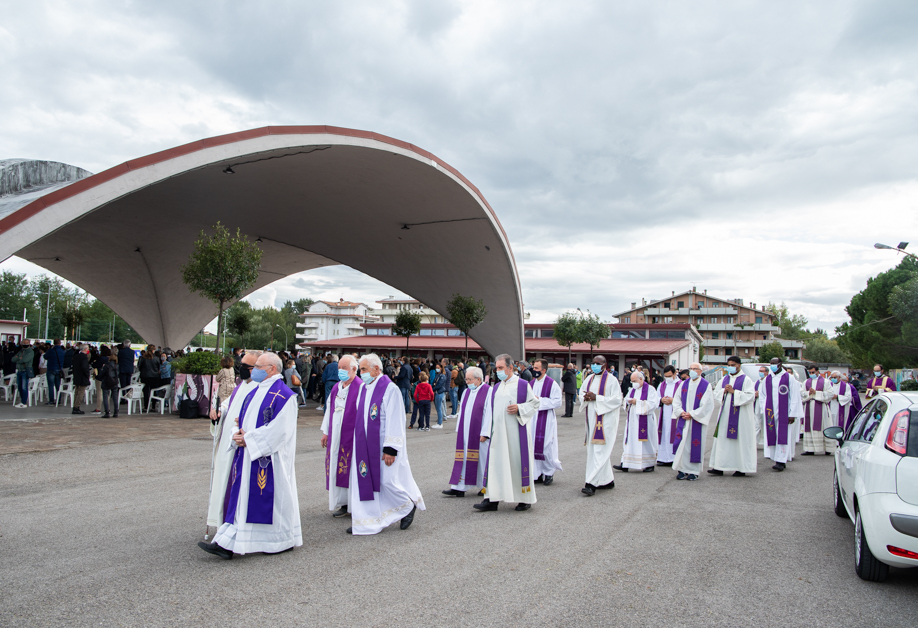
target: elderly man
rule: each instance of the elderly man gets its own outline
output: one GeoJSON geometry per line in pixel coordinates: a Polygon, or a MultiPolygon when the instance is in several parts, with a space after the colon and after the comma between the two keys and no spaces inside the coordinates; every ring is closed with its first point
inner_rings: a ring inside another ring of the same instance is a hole
{"type": "Polygon", "coordinates": [[[573,363],[569,363],[561,378],[562,385],[565,398],[565,412],[561,418],[569,418],[573,417],[574,400],[577,396],[578,387],[577,384],[577,371],[573,363]]]}
{"type": "Polygon", "coordinates": [[[256,353],[247,353],[240,358],[239,366],[240,382],[219,409],[215,408],[211,410],[211,433],[214,438],[212,457],[213,461],[207,523],[208,527],[219,528],[226,519],[225,503],[227,492],[227,486],[235,450],[227,445],[232,439],[233,433],[238,430],[240,412],[245,398],[259,384],[251,379],[251,367],[255,365],[257,357],[256,353]]]}
{"type": "Polygon", "coordinates": [[[198,543],[203,550],[230,560],[234,555],[258,552],[277,554],[302,545],[302,538],[294,464],[298,404],[296,396],[283,382],[281,358],[274,353],[264,353],[258,357],[251,373],[252,379],[258,384],[246,396],[240,411],[241,423],[228,446],[235,449],[227,493],[226,516],[212,543],[198,543]]]}
{"type": "Polygon", "coordinates": [[[823,429],[837,424],[837,419],[831,415],[829,403],[834,393],[832,386],[821,374],[816,366],[812,365],[808,369],[809,378],[805,383],[803,396],[804,412],[803,455],[813,455],[820,453],[831,456],[836,445],[835,439],[829,439],[824,436],[823,429]]]}
{"type": "Polygon", "coordinates": [[[471,367],[465,371],[466,390],[459,405],[455,456],[450,482],[450,489],[441,492],[448,497],[463,497],[469,488],[476,489],[484,486],[485,464],[487,457],[492,423],[491,406],[488,399],[490,387],[483,382],[483,374],[480,368],[471,367]]]}
{"type": "Polygon", "coordinates": [[[321,431],[321,445],[326,451],[325,466],[326,476],[325,481],[328,494],[329,509],[335,518],[348,515],[348,505],[350,466],[353,456],[354,435],[357,417],[357,404],[361,383],[357,380],[358,362],[353,356],[343,355],[338,363],[338,382],[332,387],[326,405],[321,431]]]}
{"type": "Polygon", "coordinates": [[[680,386],[680,391],[674,402],[673,414],[678,417],[676,438],[677,444],[673,469],[677,470],[677,480],[697,481],[703,466],[703,456],[708,424],[713,414],[714,404],[712,386],[701,376],[702,372],[700,363],[691,363],[689,370],[689,379],[680,386]]]}
{"type": "Polygon", "coordinates": [[[535,483],[542,483],[546,486],[553,484],[553,477],[555,472],[562,469],[558,454],[557,421],[554,409],[561,407],[561,388],[555,380],[547,376],[549,362],[545,359],[538,359],[533,365],[533,380],[529,383],[540,402],[539,411],[536,420],[529,425],[534,428],[533,433],[535,466],[533,475],[537,477],[535,483]]]}
{"type": "Polygon", "coordinates": [[[856,390],[849,384],[842,380],[842,374],[838,371],[832,371],[830,374],[830,381],[832,388],[828,414],[830,418],[830,425],[839,425],[844,431],[847,427],[847,419],[853,396],[858,394],[856,390]]]}
{"type": "Polygon", "coordinates": [[[892,379],[885,375],[883,366],[880,364],[875,364],[873,370],[873,378],[868,379],[866,384],[867,386],[866,398],[870,399],[883,392],[897,391],[896,386],[892,379]]]}
{"type": "Polygon", "coordinates": [[[755,396],[755,383],[741,371],[741,359],[737,356],[730,356],[727,361],[727,374],[716,386],[714,397],[721,405],[717,418],[713,444],[709,460],[708,474],[722,476],[726,470],[734,470],[733,477],[743,477],[747,473],[755,473],[757,469],[756,423],[757,419],[754,408],[755,396]]]}
{"type": "Polygon", "coordinates": [[[514,375],[512,358],[507,354],[500,354],[496,359],[496,371],[499,383],[491,388],[489,400],[492,412],[492,431],[487,463],[485,482],[487,498],[473,507],[480,511],[496,511],[500,501],[517,502],[516,511],[529,510],[536,501],[532,472],[535,466],[533,443],[529,433],[528,424],[538,411],[540,402],[526,381],[514,375]]]}
{"type": "Polygon", "coordinates": [[[400,528],[405,531],[412,524],[416,509],[425,510],[423,499],[412,475],[408,457],[402,398],[394,383],[382,373],[382,362],[376,354],[368,354],[361,357],[359,362],[360,376],[363,383],[359,392],[352,459],[350,469],[348,502],[353,524],[346,532],[356,535],[372,535],[378,533],[395,521],[400,521],[400,528]]]}
{"type": "Polygon", "coordinates": [[[627,412],[622,458],[620,465],[613,465],[614,469],[627,473],[630,468],[644,472],[654,472],[657,453],[657,445],[656,408],[661,404],[657,391],[646,379],[642,371],[636,371],[630,376],[631,388],[625,397],[627,412]]]}
{"type": "Polygon", "coordinates": [[[803,417],[803,410],[799,384],[794,376],[785,370],[781,358],[775,357],[770,362],[768,376],[760,382],[758,412],[763,421],[765,436],[764,456],[774,461],[773,470],[783,472],[787,464],[792,458],[795,445],[795,431],[791,428],[798,418],[803,417]]]}
{"type": "Polygon", "coordinates": [[[660,415],[657,428],[659,445],[656,464],[660,466],[672,466],[675,450],[674,444],[677,420],[672,411],[672,404],[680,385],[681,381],[676,375],[676,369],[671,365],[666,365],[663,370],[664,378],[657,391],[660,401],[660,415]]]}
{"type": "Polygon", "coordinates": [[[591,372],[583,381],[579,395],[581,409],[585,411],[586,426],[585,443],[587,450],[585,485],[580,491],[587,496],[593,496],[597,489],[614,489],[614,474],[611,464],[611,456],[616,438],[622,402],[622,396],[619,384],[607,369],[606,359],[602,356],[595,356],[591,365],[591,372]]]}

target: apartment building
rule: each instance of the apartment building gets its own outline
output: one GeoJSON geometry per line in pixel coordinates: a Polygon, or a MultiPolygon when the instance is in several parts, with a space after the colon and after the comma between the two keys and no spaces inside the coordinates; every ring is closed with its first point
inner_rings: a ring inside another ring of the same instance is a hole
{"type": "Polygon", "coordinates": [[[342,299],[337,302],[325,301],[319,301],[310,306],[309,310],[303,314],[303,322],[297,323],[298,332],[296,338],[301,341],[314,342],[363,335],[364,331],[362,324],[378,321],[371,313],[369,307],[362,303],[345,301],[342,299]]]}
{"type": "Polygon", "coordinates": [[[790,359],[801,359],[805,345],[802,341],[781,339],[776,317],[755,303],[745,304],[743,299],[725,299],[709,295],[706,290],[699,292],[694,288],[678,294],[673,292],[669,298],[631,303],[630,309],[615,315],[620,324],[633,324],[666,325],[678,323],[691,324],[701,336],[704,349],[704,362],[711,364],[725,363],[729,355],[737,355],[745,361],[755,361],[760,347],[777,340],[785,348],[785,356],[790,359]]]}

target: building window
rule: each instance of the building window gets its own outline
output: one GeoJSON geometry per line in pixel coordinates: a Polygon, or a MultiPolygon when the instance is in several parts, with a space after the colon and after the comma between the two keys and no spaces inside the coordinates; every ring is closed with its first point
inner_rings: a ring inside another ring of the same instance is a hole
{"type": "Polygon", "coordinates": [[[748,348],[746,349],[744,349],[744,354],[748,354],[749,352],[748,348]]]}
{"type": "Polygon", "coordinates": [[[663,339],[667,338],[667,331],[661,331],[649,330],[649,339],[663,339]]]}
{"type": "Polygon", "coordinates": [[[374,336],[378,335],[379,330],[374,328],[371,328],[366,330],[366,335],[369,336],[374,336]]]}
{"type": "Polygon", "coordinates": [[[731,332],[727,332],[726,335],[726,339],[731,340],[733,339],[733,333],[731,332]]]}
{"type": "Polygon", "coordinates": [[[684,301],[678,301],[677,304],[677,308],[680,309],[684,308],[684,301]]]}
{"type": "Polygon", "coordinates": [[[730,324],[734,324],[734,317],[725,317],[725,323],[730,324]]]}
{"type": "Polygon", "coordinates": [[[721,305],[717,302],[712,302],[710,307],[717,308],[721,305]]]}
{"type": "Polygon", "coordinates": [[[671,302],[665,302],[663,305],[664,308],[666,309],[670,309],[670,306],[671,302]]]}
{"type": "Polygon", "coordinates": [[[711,338],[714,339],[719,339],[719,332],[712,332],[711,334],[711,338]]]}
{"type": "Polygon", "coordinates": [[[630,317],[624,317],[622,320],[623,323],[630,323],[630,317]]]}
{"type": "Polygon", "coordinates": [[[717,317],[711,317],[710,321],[712,324],[716,324],[718,321],[717,317]]]}
{"type": "Polygon", "coordinates": [[[702,317],[696,317],[696,324],[699,325],[704,324],[704,318],[702,317]]]}
{"type": "Polygon", "coordinates": [[[657,317],[652,317],[651,322],[655,324],[658,323],[659,323],[659,318],[657,317]]]}
{"type": "Polygon", "coordinates": [[[524,334],[525,338],[535,338],[535,330],[531,329],[525,329],[524,334]]]}
{"type": "Polygon", "coordinates": [[[719,349],[715,348],[714,351],[714,355],[719,355],[719,349]]]}
{"type": "Polygon", "coordinates": [[[423,336],[429,336],[433,335],[432,332],[434,330],[428,329],[421,329],[420,331],[420,335],[423,336]]]}
{"type": "Polygon", "coordinates": [[[755,319],[755,323],[758,324],[762,324],[762,317],[760,316],[756,316],[755,319]]]}
{"type": "Polygon", "coordinates": [[[438,336],[445,336],[446,334],[446,330],[444,329],[437,329],[433,330],[433,335],[438,336]]]}
{"type": "Polygon", "coordinates": [[[391,334],[391,328],[381,328],[383,329],[378,329],[378,335],[383,336],[390,336],[391,334]]]}
{"type": "Polygon", "coordinates": [[[460,329],[449,329],[447,335],[450,336],[456,337],[461,336],[463,335],[460,329]]]}
{"type": "Polygon", "coordinates": [[[553,338],[553,329],[542,329],[541,332],[540,337],[545,338],[553,338]]]}
{"type": "Polygon", "coordinates": [[[763,333],[762,338],[763,340],[767,340],[767,335],[764,335],[763,333]]]}
{"type": "Polygon", "coordinates": [[[703,300],[697,302],[697,306],[698,308],[702,308],[705,306],[705,302],[703,300]]]}

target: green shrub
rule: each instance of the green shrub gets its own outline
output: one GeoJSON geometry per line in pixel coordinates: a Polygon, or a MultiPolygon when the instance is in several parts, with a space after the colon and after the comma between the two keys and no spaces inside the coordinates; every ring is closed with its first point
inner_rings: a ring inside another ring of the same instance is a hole
{"type": "Polygon", "coordinates": [[[205,375],[213,375],[219,372],[221,356],[211,352],[203,351],[201,352],[192,352],[181,358],[174,359],[172,363],[172,368],[174,373],[179,373],[205,375]]]}
{"type": "Polygon", "coordinates": [[[902,391],[918,391],[918,381],[911,379],[906,379],[901,382],[900,389],[902,391]]]}

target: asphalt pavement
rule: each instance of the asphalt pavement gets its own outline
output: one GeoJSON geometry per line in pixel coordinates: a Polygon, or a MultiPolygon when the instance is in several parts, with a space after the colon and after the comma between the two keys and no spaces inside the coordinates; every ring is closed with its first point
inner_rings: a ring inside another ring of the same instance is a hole
{"type": "MultiPolygon", "coordinates": [[[[918,570],[892,570],[886,584],[859,581],[853,570],[853,525],[832,512],[832,457],[797,457],[784,473],[775,473],[759,455],[759,474],[743,478],[707,476],[694,483],[678,481],[670,469],[616,475],[616,488],[589,498],[582,495],[585,450],[583,415],[559,421],[560,458],[564,466],[551,487],[536,486],[538,503],[521,514],[506,504],[493,514],[474,511],[475,497],[445,498],[455,444],[454,421],[444,430],[408,434],[408,458],[427,505],[407,532],[395,525],[373,537],[346,536],[349,519],[333,519],[327,509],[318,412],[311,408],[300,413],[296,468],[305,546],[277,556],[251,555],[225,561],[201,551],[210,464],[206,422],[155,417],[163,438],[113,438],[114,425],[86,421],[75,444],[42,449],[34,424],[29,432],[36,452],[0,454],[0,626],[322,625],[327,626],[569,626],[578,625],[701,626],[918,626],[918,570]]],[[[16,445],[15,422],[4,425],[3,440],[16,445]]],[[[614,462],[622,455],[620,426],[614,462]]],[[[0,416],[14,410],[3,403],[0,416]]]]}

